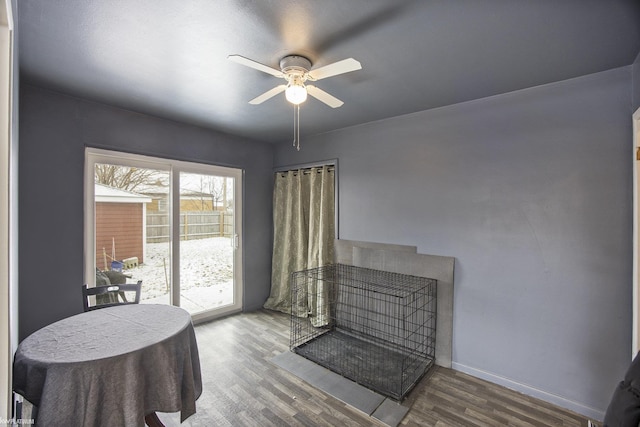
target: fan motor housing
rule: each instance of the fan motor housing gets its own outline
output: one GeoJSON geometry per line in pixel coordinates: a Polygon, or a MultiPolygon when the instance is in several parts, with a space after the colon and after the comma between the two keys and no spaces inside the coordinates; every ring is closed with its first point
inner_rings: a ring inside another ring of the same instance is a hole
{"type": "Polygon", "coordinates": [[[307,58],[302,56],[296,55],[290,55],[285,57],[280,60],[280,67],[283,73],[288,74],[288,73],[295,74],[304,74],[308,72],[311,68],[311,61],[307,58]]]}

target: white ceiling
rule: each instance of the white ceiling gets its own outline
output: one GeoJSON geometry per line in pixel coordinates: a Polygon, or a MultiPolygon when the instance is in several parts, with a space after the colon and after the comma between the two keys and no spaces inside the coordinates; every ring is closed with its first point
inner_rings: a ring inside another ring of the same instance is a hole
{"type": "Polygon", "coordinates": [[[607,70],[631,64],[640,51],[640,1],[631,0],[236,0],[20,0],[18,11],[19,53],[22,81],[136,111],[207,127],[268,142],[280,142],[292,139],[293,109],[282,94],[255,107],[247,101],[282,82],[272,76],[228,61],[226,56],[237,53],[277,69],[281,57],[295,53],[308,57],[316,68],[351,56],[360,61],[364,69],[316,82],[317,86],[346,102],[335,110],[311,98],[303,104],[301,113],[302,135],[319,133],[380,119],[448,105],[607,70]]]}

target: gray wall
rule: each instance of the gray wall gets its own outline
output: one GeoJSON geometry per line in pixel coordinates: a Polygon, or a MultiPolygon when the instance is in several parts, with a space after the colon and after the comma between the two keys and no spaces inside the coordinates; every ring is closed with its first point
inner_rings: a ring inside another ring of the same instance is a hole
{"type": "Polygon", "coordinates": [[[634,62],[632,66],[633,72],[633,91],[632,95],[633,99],[633,111],[637,110],[640,106],[640,52],[634,62]]]}
{"type": "Polygon", "coordinates": [[[559,404],[590,416],[601,418],[616,385],[629,364],[631,337],[632,207],[631,120],[631,66],[594,75],[443,108],[380,121],[312,137],[303,137],[299,153],[287,142],[277,146],[275,160],[277,166],[339,158],[339,238],[418,246],[418,252],[456,257],[455,272],[453,367],[559,404]]]}
{"type": "Polygon", "coordinates": [[[269,145],[86,101],[27,85],[22,85],[20,95],[20,119],[19,198],[20,220],[19,266],[20,282],[19,304],[20,340],[46,324],[82,311],[80,288],[83,282],[83,193],[84,147],[91,146],[143,154],[243,168],[245,172],[244,211],[245,310],[259,309],[268,296],[270,285],[272,168],[273,148],[269,145]]]}

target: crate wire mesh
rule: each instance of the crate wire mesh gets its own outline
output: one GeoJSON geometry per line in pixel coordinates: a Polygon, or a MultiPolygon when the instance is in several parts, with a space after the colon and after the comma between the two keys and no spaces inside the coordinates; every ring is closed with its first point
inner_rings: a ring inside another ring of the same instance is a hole
{"type": "Polygon", "coordinates": [[[334,264],[317,268],[291,273],[291,299],[292,303],[290,349],[298,354],[383,395],[401,401],[434,364],[436,333],[436,280],[420,277],[339,264],[334,264]]]}

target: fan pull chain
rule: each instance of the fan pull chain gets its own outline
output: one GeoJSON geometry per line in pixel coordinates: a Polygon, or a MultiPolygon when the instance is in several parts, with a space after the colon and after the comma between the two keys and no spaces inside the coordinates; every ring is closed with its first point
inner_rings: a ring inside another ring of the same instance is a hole
{"type": "Polygon", "coordinates": [[[300,105],[298,105],[300,104],[294,105],[294,136],[293,145],[299,152],[300,148],[300,105]]]}

